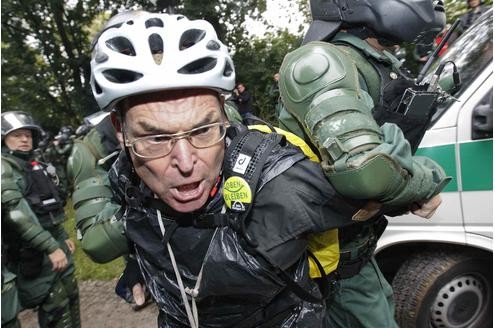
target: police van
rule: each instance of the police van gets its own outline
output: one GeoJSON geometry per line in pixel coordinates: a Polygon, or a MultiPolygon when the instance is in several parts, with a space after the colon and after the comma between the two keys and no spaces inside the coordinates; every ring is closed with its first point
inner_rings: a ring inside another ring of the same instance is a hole
{"type": "Polygon", "coordinates": [[[492,10],[490,9],[469,29],[455,41],[440,59],[451,72],[455,67],[447,61],[454,61],[461,78],[461,87],[454,95],[455,99],[450,99],[440,105],[433,118],[432,124],[425,135],[416,154],[427,156],[437,161],[453,179],[441,195],[444,202],[430,220],[411,215],[389,218],[389,225],[379,241],[376,252],[376,257],[386,277],[392,282],[396,307],[396,318],[400,327],[492,327],[493,263],[492,257],[493,219],[493,119],[492,10]]]}

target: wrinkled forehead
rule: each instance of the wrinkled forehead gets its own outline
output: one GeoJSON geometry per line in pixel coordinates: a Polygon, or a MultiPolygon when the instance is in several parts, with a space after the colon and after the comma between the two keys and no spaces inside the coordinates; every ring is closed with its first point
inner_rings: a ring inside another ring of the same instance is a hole
{"type": "Polygon", "coordinates": [[[212,90],[202,89],[192,89],[190,90],[168,90],[165,92],[158,92],[139,95],[128,98],[122,102],[121,108],[126,126],[131,127],[136,127],[140,125],[152,130],[151,127],[156,127],[156,130],[182,129],[191,126],[196,126],[201,123],[206,124],[226,119],[222,107],[223,100],[218,93],[212,90]]]}

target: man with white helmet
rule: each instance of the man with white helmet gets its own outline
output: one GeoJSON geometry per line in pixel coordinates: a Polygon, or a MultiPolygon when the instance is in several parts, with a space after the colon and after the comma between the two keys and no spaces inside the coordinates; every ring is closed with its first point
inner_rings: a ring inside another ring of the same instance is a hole
{"type": "Polygon", "coordinates": [[[231,93],[235,79],[234,67],[226,48],[218,39],[212,26],[204,20],[189,21],[185,16],[141,12],[105,29],[95,42],[91,67],[93,93],[102,110],[110,111],[123,150],[109,174],[115,198],[122,207],[114,221],[98,217],[85,233],[94,232],[99,226],[112,225],[122,230],[107,236],[102,228],[83,249],[93,258],[105,262],[126,252],[126,238],[138,262],[146,284],[160,309],[159,327],[241,326],[319,327],[323,325],[324,306],[321,293],[308,274],[309,268],[324,271],[316,259],[308,260],[308,242],[304,237],[309,233],[328,232],[326,242],[334,246],[328,256],[338,256],[336,228],[349,224],[361,204],[353,205],[335,193],[317,164],[309,161],[303,153],[276,133],[262,133],[229,123],[223,110],[224,94],[231,93]]]}

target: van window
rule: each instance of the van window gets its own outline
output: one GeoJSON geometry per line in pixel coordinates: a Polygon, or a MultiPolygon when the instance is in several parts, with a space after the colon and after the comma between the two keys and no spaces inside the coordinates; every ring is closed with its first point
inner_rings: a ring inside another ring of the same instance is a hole
{"type": "MultiPolygon", "coordinates": [[[[492,62],[493,52],[493,24],[492,22],[493,14],[492,10],[489,10],[452,44],[449,49],[441,58],[438,62],[433,65],[432,72],[441,62],[454,61],[460,74],[461,82],[461,88],[452,96],[458,97],[466,90],[473,81],[482,71],[486,67],[492,62]]],[[[432,119],[432,125],[441,117],[444,111],[448,109],[455,100],[449,99],[438,106],[437,110],[432,119]]],[[[446,64],[444,74],[451,75],[453,68],[452,64],[446,64]]]]}

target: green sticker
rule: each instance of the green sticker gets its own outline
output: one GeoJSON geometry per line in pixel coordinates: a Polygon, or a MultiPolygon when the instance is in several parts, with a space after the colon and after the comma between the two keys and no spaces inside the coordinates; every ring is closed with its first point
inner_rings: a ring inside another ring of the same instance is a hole
{"type": "Polygon", "coordinates": [[[246,204],[250,204],[252,201],[252,193],[249,185],[246,180],[240,177],[234,176],[229,178],[225,181],[223,191],[223,195],[225,202],[226,206],[230,209],[237,211],[246,211],[246,204]]]}

